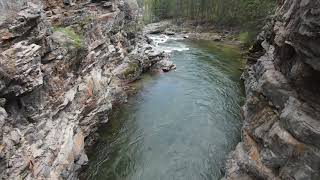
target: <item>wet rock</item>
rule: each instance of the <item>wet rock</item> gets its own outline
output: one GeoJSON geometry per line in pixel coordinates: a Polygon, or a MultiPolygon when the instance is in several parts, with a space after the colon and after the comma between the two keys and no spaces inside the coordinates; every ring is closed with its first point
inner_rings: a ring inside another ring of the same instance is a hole
{"type": "Polygon", "coordinates": [[[165,30],[164,33],[164,34],[169,35],[171,36],[177,34],[174,32],[169,30],[165,30]]]}
{"type": "Polygon", "coordinates": [[[168,72],[172,70],[176,69],[176,65],[172,62],[166,59],[160,61],[155,65],[156,69],[158,69],[156,68],[160,69],[165,72],[168,72]]]}

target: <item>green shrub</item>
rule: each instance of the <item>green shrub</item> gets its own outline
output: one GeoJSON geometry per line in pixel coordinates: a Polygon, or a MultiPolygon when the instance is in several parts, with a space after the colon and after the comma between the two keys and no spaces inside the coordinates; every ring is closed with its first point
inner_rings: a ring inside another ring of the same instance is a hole
{"type": "Polygon", "coordinates": [[[253,42],[256,37],[256,32],[252,31],[248,31],[244,32],[241,32],[238,37],[239,39],[239,40],[244,47],[249,47],[252,42],[253,42]]]}
{"type": "Polygon", "coordinates": [[[72,40],[74,47],[78,48],[82,48],[83,46],[83,41],[84,41],[82,37],[75,32],[71,27],[59,27],[54,29],[55,32],[61,32],[67,36],[70,40],[72,40]]]}
{"type": "Polygon", "coordinates": [[[245,44],[249,42],[250,41],[249,36],[249,32],[241,32],[239,35],[239,39],[243,45],[244,44],[245,44]]]}

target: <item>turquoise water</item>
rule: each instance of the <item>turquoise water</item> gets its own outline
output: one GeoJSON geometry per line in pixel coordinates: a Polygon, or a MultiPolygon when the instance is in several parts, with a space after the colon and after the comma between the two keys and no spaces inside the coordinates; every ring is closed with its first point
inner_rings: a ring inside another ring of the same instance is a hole
{"type": "Polygon", "coordinates": [[[99,130],[100,137],[96,146],[89,156],[90,163],[85,173],[86,179],[100,180],[213,180],[221,178],[221,170],[224,166],[227,154],[233,149],[240,140],[240,129],[241,125],[240,108],[243,97],[243,90],[240,79],[242,65],[239,50],[231,46],[205,41],[168,40],[158,48],[163,48],[181,50],[171,52],[171,58],[177,65],[177,70],[164,74],[152,75],[146,75],[137,84],[142,87],[141,91],[129,99],[128,103],[115,110],[107,124],[99,130]]]}

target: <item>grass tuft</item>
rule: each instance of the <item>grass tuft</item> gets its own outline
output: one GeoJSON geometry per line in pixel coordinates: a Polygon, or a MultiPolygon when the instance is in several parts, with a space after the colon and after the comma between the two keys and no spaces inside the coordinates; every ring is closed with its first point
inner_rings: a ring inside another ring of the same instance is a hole
{"type": "Polygon", "coordinates": [[[77,48],[82,48],[83,46],[83,38],[75,32],[72,28],[68,27],[59,27],[54,29],[55,32],[62,32],[64,34],[73,41],[73,45],[77,48]]]}

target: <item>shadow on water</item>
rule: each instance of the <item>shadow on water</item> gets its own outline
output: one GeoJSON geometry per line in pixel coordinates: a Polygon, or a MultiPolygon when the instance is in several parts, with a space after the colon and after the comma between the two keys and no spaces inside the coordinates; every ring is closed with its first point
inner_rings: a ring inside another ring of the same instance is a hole
{"type": "Polygon", "coordinates": [[[240,139],[240,107],[243,95],[243,89],[240,79],[242,63],[239,49],[219,43],[215,43],[207,41],[166,41],[161,47],[184,47],[184,51],[173,51],[171,59],[177,64],[178,70],[162,75],[153,76],[147,75],[137,84],[143,88],[138,94],[130,98],[128,103],[117,109],[110,115],[109,122],[99,130],[100,137],[96,146],[93,151],[89,153],[89,164],[85,174],[86,179],[123,180],[211,180],[222,178],[221,170],[224,166],[226,155],[235,148],[240,139]]]}

